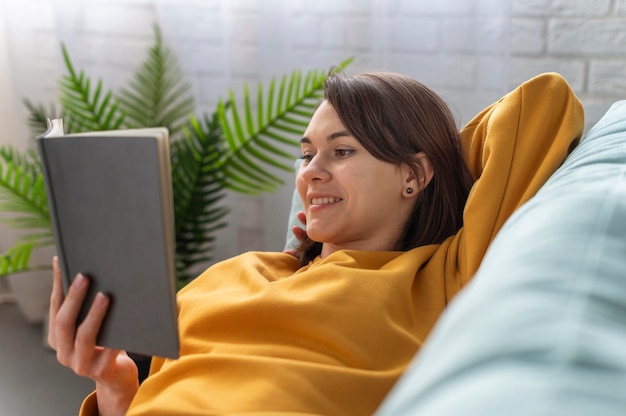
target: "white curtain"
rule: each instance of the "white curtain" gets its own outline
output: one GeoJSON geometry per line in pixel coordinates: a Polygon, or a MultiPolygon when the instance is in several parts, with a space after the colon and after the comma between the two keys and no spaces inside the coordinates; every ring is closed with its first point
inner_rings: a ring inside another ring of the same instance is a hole
{"type": "MultiPolygon", "coordinates": [[[[29,141],[24,126],[27,113],[21,101],[25,97],[37,103],[49,103],[56,99],[58,80],[65,70],[60,51],[61,41],[66,45],[76,68],[85,70],[92,79],[103,78],[106,87],[114,89],[125,83],[142,60],[153,39],[153,22],[160,26],[167,44],[174,50],[195,94],[199,111],[212,111],[219,97],[225,96],[228,87],[240,92],[243,82],[254,83],[287,73],[293,69],[326,69],[350,56],[356,59],[347,71],[388,70],[405,73],[422,81],[440,93],[453,108],[461,124],[486,105],[499,97],[507,89],[509,53],[508,48],[509,0],[125,0],[0,0],[0,32],[1,85],[10,85],[0,95],[3,112],[0,121],[11,129],[0,137],[0,144],[29,141]]],[[[230,221],[235,226],[243,225],[250,231],[263,230],[264,249],[280,250],[284,241],[293,177],[285,174],[287,185],[277,193],[256,200],[233,197],[234,213],[230,221]]],[[[245,233],[233,238],[230,230],[221,238],[219,258],[239,251],[248,239],[245,233]]]]}

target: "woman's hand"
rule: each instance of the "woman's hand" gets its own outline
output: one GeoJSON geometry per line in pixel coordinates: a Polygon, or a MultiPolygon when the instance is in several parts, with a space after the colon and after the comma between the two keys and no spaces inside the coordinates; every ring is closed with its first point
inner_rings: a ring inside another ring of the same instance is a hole
{"type": "Polygon", "coordinates": [[[110,302],[109,298],[103,293],[97,294],[85,319],[77,326],[77,318],[86,295],[89,282],[85,276],[79,275],[75,278],[66,296],[63,292],[61,274],[57,256],[53,260],[53,286],[50,304],[48,342],[57,354],[57,360],[63,365],[73,370],[76,374],[93,379],[96,383],[98,408],[100,415],[124,415],[138,388],[138,371],[134,362],[124,351],[96,346],[96,339],[110,302]]]}
{"type": "MultiPolygon", "coordinates": [[[[301,242],[306,239],[307,235],[306,231],[304,227],[306,224],[306,216],[304,212],[300,211],[296,214],[297,218],[303,225],[302,227],[300,226],[294,225],[291,230],[297,240],[301,242]]],[[[283,252],[295,256],[295,249],[290,249],[283,252]]]]}
{"type": "Polygon", "coordinates": [[[306,216],[304,212],[300,211],[296,214],[297,219],[304,225],[302,227],[296,225],[292,227],[292,232],[296,238],[297,240],[302,241],[307,237],[307,234],[305,229],[304,226],[306,226],[306,216]]]}

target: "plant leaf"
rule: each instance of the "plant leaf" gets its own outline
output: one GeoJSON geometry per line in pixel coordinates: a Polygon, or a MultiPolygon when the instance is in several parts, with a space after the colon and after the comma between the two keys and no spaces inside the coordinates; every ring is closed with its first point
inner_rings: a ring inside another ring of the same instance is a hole
{"type": "MultiPolygon", "coordinates": [[[[275,173],[279,171],[292,171],[295,155],[285,149],[299,147],[299,138],[304,132],[323,93],[323,84],[327,74],[323,71],[317,70],[309,71],[304,77],[300,71],[296,70],[289,75],[282,76],[279,82],[272,78],[265,93],[260,83],[257,90],[257,107],[256,120],[253,120],[253,113],[247,86],[244,91],[243,105],[239,107],[232,89],[228,93],[230,108],[229,112],[224,105],[218,107],[217,115],[226,140],[226,148],[219,163],[224,173],[225,186],[234,191],[250,194],[257,194],[262,191],[273,191],[284,182],[275,173]]],[[[337,70],[345,68],[352,61],[351,57],[338,65],[337,70]]]]}
{"type": "Polygon", "coordinates": [[[108,91],[103,96],[103,85],[101,79],[97,83],[95,88],[92,92],[90,79],[86,77],[83,71],[77,73],[72,63],[67,50],[62,43],[62,52],[68,74],[61,78],[59,100],[63,108],[64,123],[67,133],[76,132],[114,130],[121,126],[125,116],[123,112],[119,112],[117,99],[113,97],[112,92],[108,91]]]}
{"type": "Polygon", "coordinates": [[[47,109],[43,104],[35,104],[24,98],[23,103],[29,111],[28,121],[27,121],[33,137],[40,135],[47,130],[47,120],[50,119],[59,118],[60,116],[56,108],[55,103],[50,103],[47,109]]]}
{"type": "Polygon", "coordinates": [[[21,237],[22,241],[28,240],[37,245],[45,245],[51,243],[53,234],[40,164],[34,152],[30,152],[25,155],[20,155],[10,147],[0,147],[0,211],[6,214],[0,220],[12,228],[29,230],[21,237]]]}
{"type": "Polygon", "coordinates": [[[154,30],[155,41],[153,45],[149,50],[146,59],[136,72],[128,87],[120,90],[120,103],[122,110],[127,114],[126,121],[129,128],[150,127],[167,127],[172,138],[177,138],[182,134],[184,126],[194,109],[194,101],[190,89],[190,85],[182,81],[184,78],[175,56],[169,48],[164,44],[159,26],[155,25],[154,30]]]}
{"type": "Polygon", "coordinates": [[[223,139],[215,113],[211,118],[205,117],[201,122],[193,116],[184,131],[184,138],[171,142],[172,166],[179,167],[172,170],[174,199],[176,246],[176,268],[179,282],[187,282],[190,278],[190,268],[197,264],[211,259],[215,231],[227,225],[224,219],[229,210],[220,204],[225,195],[222,176],[217,164],[220,159],[220,143],[223,139]]]}
{"type": "Polygon", "coordinates": [[[31,270],[29,265],[34,243],[19,243],[12,247],[5,253],[0,253],[0,276],[4,276],[9,274],[13,274],[31,270]]]}

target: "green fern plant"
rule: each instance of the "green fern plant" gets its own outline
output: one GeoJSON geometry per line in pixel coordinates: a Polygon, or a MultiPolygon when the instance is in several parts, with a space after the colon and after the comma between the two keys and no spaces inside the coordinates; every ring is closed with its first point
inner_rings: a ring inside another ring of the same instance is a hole
{"type": "Polygon", "coordinates": [[[83,71],[76,72],[71,62],[67,49],[62,44],[62,52],[68,73],[62,77],[60,84],[61,93],[59,100],[64,112],[63,118],[67,120],[68,131],[77,132],[121,129],[126,113],[119,111],[119,100],[114,96],[113,91],[103,91],[103,81],[99,78],[93,90],[91,81],[83,71]]]}
{"type": "Polygon", "coordinates": [[[13,273],[17,270],[32,269],[29,265],[34,243],[27,242],[23,242],[14,246],[6,253],[0,255],[0,275],[4,275],[13,273]]]}
{"type": "Polygon", "coordinates": [[[140,128],[150,126],[160,126],[167,127],[171,138],[176,139],[180,137],[190,116],[194,111],[195,107],[193,97],[190,92],[190,85],[183,81],[184,77],[174,54],[163,42],[162,36],[159,26],[154,26],[155,41],[153,46],[149,49],[147,58],[134,75],[128,86],[121,89],[119,96],[122,111],[126,114],[124,125],[128,128],[140,128]]]}
{"type": "MultiPolygon", "coordinates": [[[[46,130],[47,126],[47,119],[61,118],[61,113],[59,112],[55,103],[50,103],[47,108],[44,104],[36,104],[26,98],[22,101],[30,113],[27,120],[27,124],[31,131],[33,137],[38,136],[46,130]]],[[[70,130],[65,122],[65,131],[69,132],[70,130]]]]}
{"type": "Polygon", "coordinates": [[[171,142],[172,179],[174,195],[176,253],[176,266],[179,285],[184,285],[191,277],[190,270],[194,265],[211,260],[211,255],[215,241],[215,232],[227,225],[224,219],[229,210],[220,204],[226,194],[223,174],[218,168],[222,153],[221,149],[222,133],[215,113],[210,117],[205,115],[200,121],[193,116],[184,130],[184,139],[171,142]]]}
{"type": "MultiPolygon", "coordinates": [[[[322,94],[326,71],[294,71],[278,80],[273,79],[266,90],[260,82],[256,90],[256,111],[251,98],[248,86],[244,86],[242,104],[237,103],[233,89],[229,90],[228,100],[221,100],[214,113],[195,117],[193,99],[188,85],[184,81],[174,55],[163,42],[159,29],[155,25],[155,40],[144,63],[138,69],[128,86],[118,94],[104,89],[102,79],[93,84],[83,71],[76,71],[63,44],[62,51],[67,71],[60,83],[60,101],[66,132],[74,132],[164,126],[170,130],[173,191],[176,235],[176,268],[180,287],[190,280],[193,266],[210,260],[217,230],[226,226],[225,217],[229,211],[222,201],[228,190],[249,194],[273,191],[283,184],[276,172],[291,171],[294,155],[289,151],[300,144],[293,138],[302,134],[322,94]]],[[[9,225],[30,230],[21,242],[0,256],[0,275],[31,270],[38,267],[30,264],[30,252],[36,247],[52,243],[52,234],[40,167],[35,155],[25,158],[8,148],[1,148],[0,153],[0,200],[0,211],[15,213],[8,219],[9,225]]],[[[38,125],[56,111],[53,104],[49,108],[24,101],[31,113],[29,124],[37,135],[45,130],[45,125],[38,125]]],[[[338,66],[343,68],[351,62],[347,59],[338,66]]]]}
{"type": "MultiPolygon", "coordinates": [[[[238,105],[233,105],[230,112],[224,99],[219,102],[217,112],[225,137],[226,151],[220,161],[219,169],[224,171],[230,189],[247,194],[256,194],[262,192],[271,192],[284,183],[277,175],[272,174],[268,167],[289,171],[292,167],[293,155],[285,150],[279,145],[299,146],[299,142],[292,138],[302,135],[322,95],[322,89],[326,71],[311,71],[303,78],[301,71],[295,71],[289,76],[285,75],[278,82],[272,78],[266,94],[260,82],[257,89],[257,107],[254,113],[248,86],[244,86],[243,103],[240,111],[238,105]]],[[[229,90],[229,103],[236,103],[234,91],[229,90]]],[[[348,65],[348,60],[340,65],[348,65]]]]}
{"type": "Polygon", "coordinates": [[[32,151],[22,155],[8,147],[0,147],[0,212],[13,213],[9,218],[2,217],[2,221],[9,222],[12,227],[23,232],[20,241],[6,252],[0,255],[0,276],[40,268],[40,266],[30,266],[30,259],[33,249],[53,244],[53,239],[41,168],[37,157],[32,151]]]}
{"type": "Polygon", "coordinates": [[[29,239],[41,245],[46,245],[53,241],[52,233],[48,231],[49,215],[47,202],[40,165],[36,154],[30,151],[23,155],[10,148],[4,147],[0,149],[0,187],[6,191],[0,194],[0,211],[21,213],[21,215],[13,217],[11,221],[14,228],[29,230],[43,230],[42,232],[29,235],[29,239]]]}

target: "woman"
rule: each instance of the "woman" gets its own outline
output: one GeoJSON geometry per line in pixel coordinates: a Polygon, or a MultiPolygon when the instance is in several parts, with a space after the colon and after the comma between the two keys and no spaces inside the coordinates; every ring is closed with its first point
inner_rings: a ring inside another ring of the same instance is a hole
{"type": "MultiPolygon", "coordinates": [[[[454,119],[447,106],[435,93],[407,76],[375,73],[357,75],[350,78],[337,75],[328,78],[325,88],[325,99],[313,118],[309,131],[320,125],[319,119],[335,120],[337,132],[347,132],[372,157],[366,163],[385,161],[388,167],[407,169],[405,181],[399,184],[401,189],[390,186],[385,175],[379,175],[379,183],[359,180],[343,188],[357,189],[372,200],[363,202],[362,211],[349,205],[350,200],[342,201],[343,215],[363,233],[382,228],[383,233],[390,235],[387,247],[341,246],[362,250],[406,250],[423,245],[438,243],[458,231],[462,224],[462,211],[473,180],[463,157],[459,135],[454,119]],[[357,212],[369,213],[370,218],[353,221],[357,212]],[[394,223],[391,227],[386,217],[391,217],[394,223]]],[[[298,255],[305,264],[320,254],[334,249],[335,245],[322,235],[317,235],[316,210],[327,212],[311,205],[306,191],[315,192],[316,183],[324,182],[325,176],[311,181],[311,175],[320,171],[307,166],[318,151],[306,134],[302,141],[304,165],[295,183],[306,209],[307,231],[312,240],[299,248],[298,255]]],[[[333,224],[345,236],[346,231],[338,221],[321,222],[333,224]]],[[[349,167],[341,170],[349,170],[352,175],[359,175],[349,167]]],[[[378,175],[365,167],[365,171],[372,176],[378,175]]],[[[326,144],[332,149],[335,141],[326,144]]],[[[375,240],[378,245],[382,240],[375,240]]]]}
{"type": "Polygon", "coordinates": [[[51,303],[49,339],[61,363],[96,381],[96,391],[83,403],[82,414],[296,414],[351,415],[372,414],[418,350],[447,303],[474,274],[491,239],[515,208],[532,196],[565,157],[582,130],[582,108],[565,81],[555,73],[530,80],[479,115],[462,132],[461,142],[449,111],[441,99],[415,80],[398,74],[376,73],[350,76],[330,74],[326,82],[324,99],[315,113],[301,141],[303,162],[295,181],[304,206],[309,241],[298,250],[298,258],[284,253],[246,253],[212,266],[178,294],[181,349],[179,360],[153,359],[150,376],[138,387],[136,367],[124,352],[95,347],[95,337],[109,302],[105,295],[98,295],[86,320],[77,329],[74,324],[88,281],[78,277],[64,299],[57,263],[51,303]]]}

